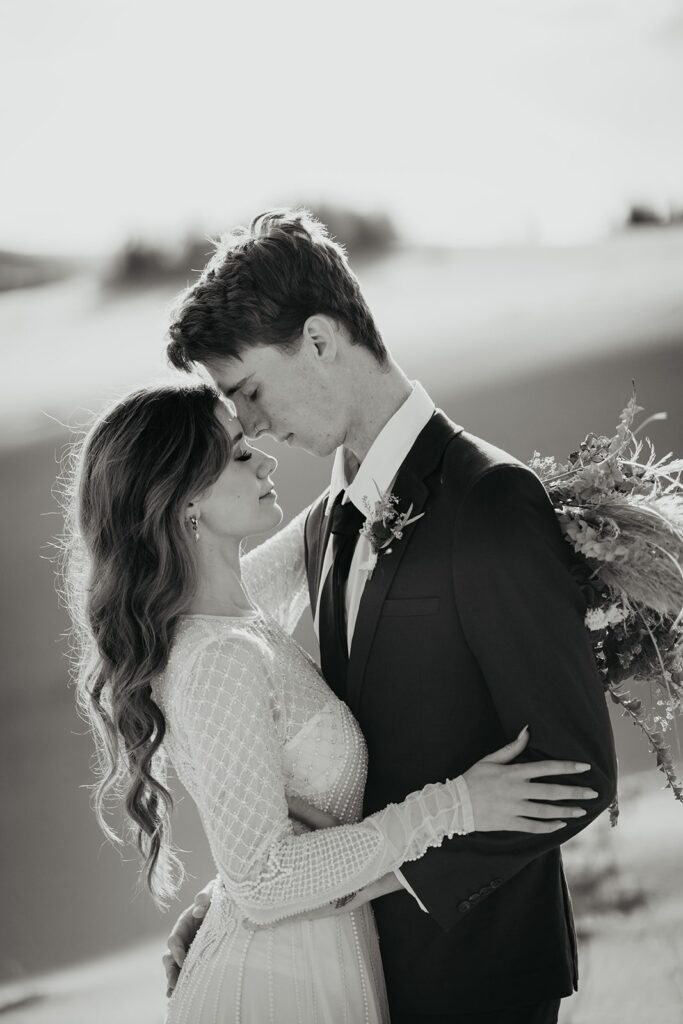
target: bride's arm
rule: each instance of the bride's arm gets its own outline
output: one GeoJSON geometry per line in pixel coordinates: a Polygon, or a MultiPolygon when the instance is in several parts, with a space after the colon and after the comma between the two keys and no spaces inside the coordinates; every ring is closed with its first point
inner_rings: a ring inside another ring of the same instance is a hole
{"type": "Polygon", "coordinates": [[[304,532],[306,520],[310,511],[310,505],[293,518],[288,525],[244,555],[241,560],[242,581],[249,596],[261,609],[274,617],[287,632],[293,632],[309,600],[306,574],[304,532]]]}
{"type": "Polygon", "coordinates": [[[243,914],[255,924],[267,924],[322,906],[362,888],[455,833],[462,834],[472,829],[471,810],[463,778],[426,788],[359,823],[295,835],[289,815],[281,766],[281,751],[266,677],[268,652],[247,634],[214,641],[202,651],[183,692],[177,711],[185,745],[194,769],[194,792],[221,879],[243,914]]]}

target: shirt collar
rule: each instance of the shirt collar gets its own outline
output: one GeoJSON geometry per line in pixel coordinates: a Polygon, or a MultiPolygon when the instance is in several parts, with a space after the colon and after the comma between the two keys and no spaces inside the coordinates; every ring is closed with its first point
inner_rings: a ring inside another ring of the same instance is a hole
{"type": "Polygon", "coordinates": [[[435,410],[434,403],[422,386],[416,380],[410,395],[385,425],[373,443],[351,483],[347,469],[347,454],[342,446],[336,450],[333,466],[330,489],[326,510],[328,514],[339,494],[346,490],[346,496],[365,516],[378,499],[377,488],[384,492],[389,489],[401,466],[419,435],[431,418],[435,410]]]}

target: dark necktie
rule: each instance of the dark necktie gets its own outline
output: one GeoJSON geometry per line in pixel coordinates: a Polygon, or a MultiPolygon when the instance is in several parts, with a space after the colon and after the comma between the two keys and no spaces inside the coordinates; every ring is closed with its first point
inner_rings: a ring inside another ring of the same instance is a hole
{"type": "Polygon", "coordinates": [[[343,495],[339,495],[331,511],[331,537],[333,557],[333,564],[323,584],[320,598],[319,631],[322,673],[328,684],[338,696],[343,697],[345,693],[348,662],[347,624],[345,605],[345,588],[359,532],[366,518],[351,501],[342,504],[343,495]]]}

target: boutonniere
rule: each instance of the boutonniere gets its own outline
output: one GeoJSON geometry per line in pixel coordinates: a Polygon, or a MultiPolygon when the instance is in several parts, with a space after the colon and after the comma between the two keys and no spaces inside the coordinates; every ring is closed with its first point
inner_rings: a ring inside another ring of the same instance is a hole
{"type": "Polygon", "coordinates": [[[371,557],[359,567],[368,572],[368,578],[371,578],[380,553],[391,554],[393,543],[402,539],[405,528],[423,517],[424,513],[413,516],[413,502],[404,513],[398,510],[399,498],[390,491],[382,492],[373,479],[378,495],[378,499],[373,506],[364,498],[364,504],[368,512],[365,522],[359,534],[367,539],[371,547],[371,557]]]}

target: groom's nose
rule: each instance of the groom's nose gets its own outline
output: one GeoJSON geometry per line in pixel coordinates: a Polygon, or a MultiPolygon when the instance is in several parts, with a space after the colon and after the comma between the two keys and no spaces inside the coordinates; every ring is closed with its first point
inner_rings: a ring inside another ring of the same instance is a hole
{"type": "Polygon", "coordinates": [[[235,396],[233,399],[243,431],[248,438],[255,439],[267,432],[270,426],[261,410],[250,405],[239,396],[235,396]]]}
{"type": "Polygon", "coordinates": [[[251,411],[239,417],[246,435],[251,439],[256,439],[268,431],[268,425],[263,416],[253,411],[251,411]]]}

